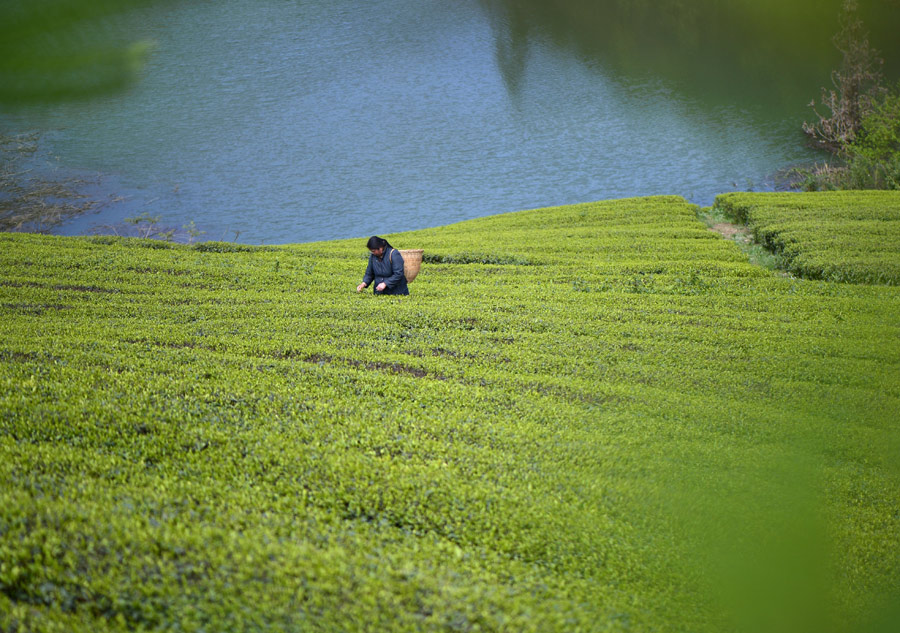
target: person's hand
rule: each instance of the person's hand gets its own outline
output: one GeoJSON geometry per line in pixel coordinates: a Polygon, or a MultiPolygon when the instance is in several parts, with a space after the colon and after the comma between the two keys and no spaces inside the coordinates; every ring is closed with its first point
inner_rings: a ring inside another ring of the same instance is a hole
{"type": "Polygon", "coordinates": [[[377,290],[380,292],[384,291],[387,288],[386,283],[382,282],[376,286],[376,290],[377,290]]]}
{"type": "Polygon", "coordinates": [[[367,286],[365,283],[360,283],[357,287],[357,291],[358,293],[363,291],[367,286]]]}

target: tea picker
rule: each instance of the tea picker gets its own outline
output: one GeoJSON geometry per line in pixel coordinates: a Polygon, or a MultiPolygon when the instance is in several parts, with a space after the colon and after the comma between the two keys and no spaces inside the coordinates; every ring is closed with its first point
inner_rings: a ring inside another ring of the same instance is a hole
{"type": "Polygon", "coordinates": [[[374,294],[409,295],[408,283],[413,281],[419,271],[422,261],[423,249],[413,249],[401,250],[395,249],[383,238],[376,236],[371,236],[367,242],[367,247],[370,252],[368,263],[363,280],[357,287],[357,292],[361,292],[370,285],[374,284],[374,294]]]}

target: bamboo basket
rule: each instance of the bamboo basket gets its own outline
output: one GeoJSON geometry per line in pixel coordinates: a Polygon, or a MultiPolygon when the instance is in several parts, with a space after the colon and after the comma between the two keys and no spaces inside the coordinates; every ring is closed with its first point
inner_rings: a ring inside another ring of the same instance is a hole
{"type": "Polygon", "coordinates": [[[413,281],[419,273],[423,257],[424,249],[397,249],[403,258],[404,262],[404,275],[409,283],[413,281]]]}

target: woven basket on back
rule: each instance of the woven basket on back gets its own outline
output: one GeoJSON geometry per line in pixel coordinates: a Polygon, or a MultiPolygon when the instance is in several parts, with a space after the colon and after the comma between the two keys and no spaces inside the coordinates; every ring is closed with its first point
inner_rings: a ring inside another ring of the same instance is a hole
{"type": "Polygon", "coordinates": [[[408,282],[412,282],[419,272],[422,261],[424,249],[397,249],[402,256],[404,261],[404,275],[408,282]]]}

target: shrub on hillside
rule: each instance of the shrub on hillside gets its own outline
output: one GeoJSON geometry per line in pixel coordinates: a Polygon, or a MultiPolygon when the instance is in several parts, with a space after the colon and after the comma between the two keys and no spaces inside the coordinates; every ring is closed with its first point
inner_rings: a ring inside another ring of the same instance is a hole
{"type": "Polygon", "coordinates": [[[879,67],[882,61],[870,46],[861,21],[856,15],[856,1],[848,0],[843,5],[840,31],[835,37],[835,45],[842,54],[841,67],[832,73],[833,90],[822,89],[821,103],[828,111],[823,115],[811,104],[818,119],[815,123],[804,123],[803,128],[814,144],[831,152],[837,160],[837,164],[816,165],[811,169],[797,171],[801,177],[796,186],[807,191],[846,189],[900,189],[900,87],[891,92],[883,86],[879,67]]]}

